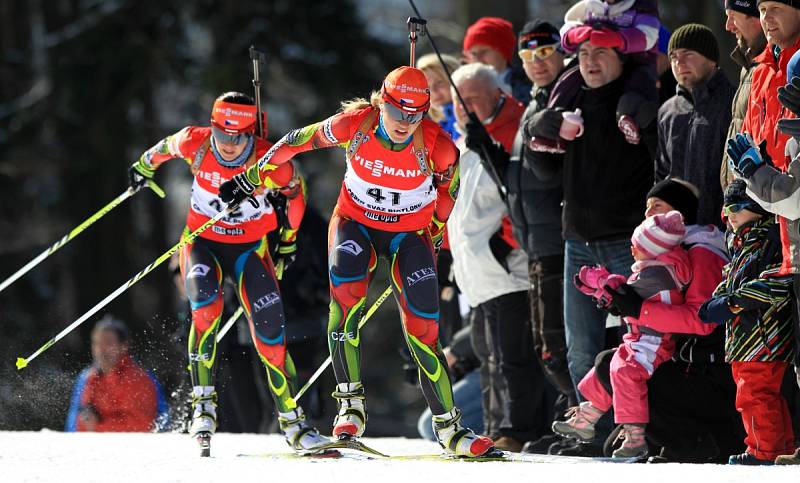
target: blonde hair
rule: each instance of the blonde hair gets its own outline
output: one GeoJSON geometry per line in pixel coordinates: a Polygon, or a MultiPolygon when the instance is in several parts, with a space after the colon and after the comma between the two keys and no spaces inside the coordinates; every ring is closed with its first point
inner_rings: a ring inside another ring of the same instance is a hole
{"type": "MultiPolygon", "coordinates": [[[[446,81],[448,77],[447,73],[435,53],[430,53],[420,57],[415,64],[417,68],[430,75],[436,76],[446,81]]],[[[451,74],[460,67],[460,61],[453,56],[446,54],[442,54],[442,60],[451,74]]],[[[437,122],[441,121],[444,117],[444,113],[438,108],[432,106],[429,110],[429,115],[431,119],[437,122]]]]}
{"type": "Polygon", "coordinates": [[[371,106],[375,108],[379,108],[382,95],[380,91],[373,91],[368,99],[361,97],[351,99],[341,102],[340,107],[341,112],[347,113],[362,109],[371,106]]]}

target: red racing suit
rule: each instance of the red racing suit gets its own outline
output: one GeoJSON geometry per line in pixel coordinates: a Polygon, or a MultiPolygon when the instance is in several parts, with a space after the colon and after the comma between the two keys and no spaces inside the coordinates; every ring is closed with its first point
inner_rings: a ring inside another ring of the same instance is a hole
{"type": "MultiPolygon", "coordinates": [[[[291,162],[269,172],[254,195],[258,203],[258,208],[247,202],[241,203],[235,211],[202,233],[181,250],[181,270],[192,311],[192,326],[189,336],[189,357],[193,386],[213,386],[213,368],[216,352],[216,335],[223,310],[222,287],[224,276],[229,275],[236,286],[240,304],[246,313],[255,347],[267,370],[269,385],[279,411],[284,412],[293,408],[294,366],[286,351],[282,300],[266,240],[266,234],[278,227],[277,215],[266,195],[268,190],[276,191],[287,198],[286,215],[288,226],[281,227],[281,240],[290,243],[294,241],[305,210],[305,183],[291,162]]],[[[263,156],[272,144],[258,137],[249,138],[242,156],[245,160],[237,167],[224,166],[216,157],[210,128],[189,126],[162,140],[143,154],[139,161],[139,168],[150,175],[169,159],[182,158],[189,164],[194,175],[186,232],[194,231],[225,208],[218,195],[220,185],[255,164],[259,156],[263,156]]]]}
{"type": "Polygon", "coordinates": [[[315,149],[338,146],[346,150],[346,171],[329,230],[329,279],[331,299],[328,329],[328,342],[337,383],[360,382],[360,339],[358,323],[365,304],[368,286],[379,257],[385,257],[391,264],[391,282],[400,311],[406,340],[413,358],[418,363],[422,390],[433,414],[444,414],[453,408],[452,387],[438,339],[438,284],[432,237],[441,237],[456,199],[459,179],[458,152],[449,135],[430,119],[423,119],[407,144],[391,144],[378,136],[380,111],[371,107],[336,114],[324,121],[287,133],[247,174],[248,180],[258,187],[275,166],[281,166],[298,153],[315,149]]]}

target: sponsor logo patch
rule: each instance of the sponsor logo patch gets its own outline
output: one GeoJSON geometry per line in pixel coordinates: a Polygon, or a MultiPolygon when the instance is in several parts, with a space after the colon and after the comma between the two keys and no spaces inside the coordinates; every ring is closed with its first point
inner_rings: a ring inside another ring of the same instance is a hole
{"type": "Polygon", "coordinates": [[[412,286],[418,283],[428,279],[436,278],[436,273],[433,267],[427,267],[416,271],[406,277],[406,281],[409,286],[412,286]]]}
{"type": "Polygon", "coordinates": [[[280,297],[279,293],[275,291],[267,294],[261,297],[254,302],[254,312],[257,313],[262,310],[268,307],[276,304],[280,301],[280,297]]]}
{"type": "Polygon", "coordinates": [[[363,248],[359,244],[352,240],[346,240],[340,244],[334,249],[339,250],[352,254],[350,255],[356,256],[363,252],[363,248]]]}

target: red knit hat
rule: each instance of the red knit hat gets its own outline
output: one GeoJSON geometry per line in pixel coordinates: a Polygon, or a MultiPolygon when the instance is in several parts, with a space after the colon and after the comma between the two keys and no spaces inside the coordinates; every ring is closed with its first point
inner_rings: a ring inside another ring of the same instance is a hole
{"type": "Polygon", "coordinates": [[[632,245],[638,250],[652,258],[668,252],[681,243],[686,233],[683,217],[678,211],[673,210],[665,214],[658,214],[647,218],[635,229],[631,239],[632,245]]]}
{"type": "Polygon", "coordinates": [[[498,51],[509,63],[512,61],[516,46],[516,36],[514,32],[512,24],[507,20],[497,17],[482,17],[468,28],[464,37],[463,48],[465,52],[475,45],[486,45],[498,51]]]}
{"type": "Polygon", "coordinates": [[[386,77],[383,83],[382,92],[384,100],[406,111],[413,112],[417,112],[426,111],[430,106],[430,91],[427,80],[424,73],[419,69],[407,66],[402,66],[391,71],[386,77]]]}

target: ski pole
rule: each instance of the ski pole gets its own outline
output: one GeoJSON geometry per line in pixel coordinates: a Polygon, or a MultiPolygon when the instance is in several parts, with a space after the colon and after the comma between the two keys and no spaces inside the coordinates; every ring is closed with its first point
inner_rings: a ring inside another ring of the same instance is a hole
{"type": "Polygon", "coordinates": [[[171,248],[118,288],[93,307],[87,312],[69,325],[32,354],[26,358],[17,358],[16,362],[16,366],[18,370],[25,368],[29,363],[101,309],[168,259],[181,248],[192,241],[204,231],[231,213],[238,208],[238,205],[230,205],[224,210],[220,212],[189,235],[183,238],[171,248]]]}
{"type": "MultiPolygon", "coordinates": [[[[72,230],[65,236],[37,256],[1,283],[0,284],[0,292],[1,292],[22,276],[69,242],[95,222],[107,214],[138,191],[131,188],[129,188],[72,230]]],[[[166,193],[151,180],[148,180],[148,185],[159,197],[164,198],[166,193]]]]}
{"type": "Polygon", "coordinates": [[[218,334],[217,333],[216,342],[219,343],[226,334],[243,313],[244,311],[241,305],[229,318],[218,334]]]}
{"type": "Polygon", "coordinates": [[[253,67],[253,76],[252,83],[254,88],[256,109],[257,109],[257,121],[256,125],[257,129],[256,133],[258,137],[266,138],[266,126],[262,119],[263,113],[261,106],[261,90],[260,69],[260,65],[266,63],[267,57],[267,53],[257,50],[252,44],[249,49],[249,54],[253,67]]]}
{"type": "MultiPolygon", "coordinates": [[[[422,19],[422,30],[421,35],[426,35],[445,73],[454,92],[455,92],[459,102],[465,112],[476,121],[480,122],[475,115],[467,107],[458,89],[452,79],[451,74],[440,53],[431,34],[427,29],[427,22],[422,19]]],[[[486,148],[482,147],[482,153],[481,160],[484,167],[489,175],[496,184],[501,199],[505,202],[506,198],[506,189],[497,171],[494,166],[489,160],[489,156],[486,148]]],[[[421,19],[421,15],[413,0],[408,0],[416,16],[421,19]]]]}
{"type": "MultiPolygon", "coordinates": [[[[392,292],[391,283],[368,310],[366,314],[359,320],[358,327],[359,330],[365,325],[368,320],[392,292]]],[[[320,376],[332,361],[330,354],[327,358],[306,383],[305,385],[298,390],[293,399],[296,401],[301,397],[320,376]]]]}

